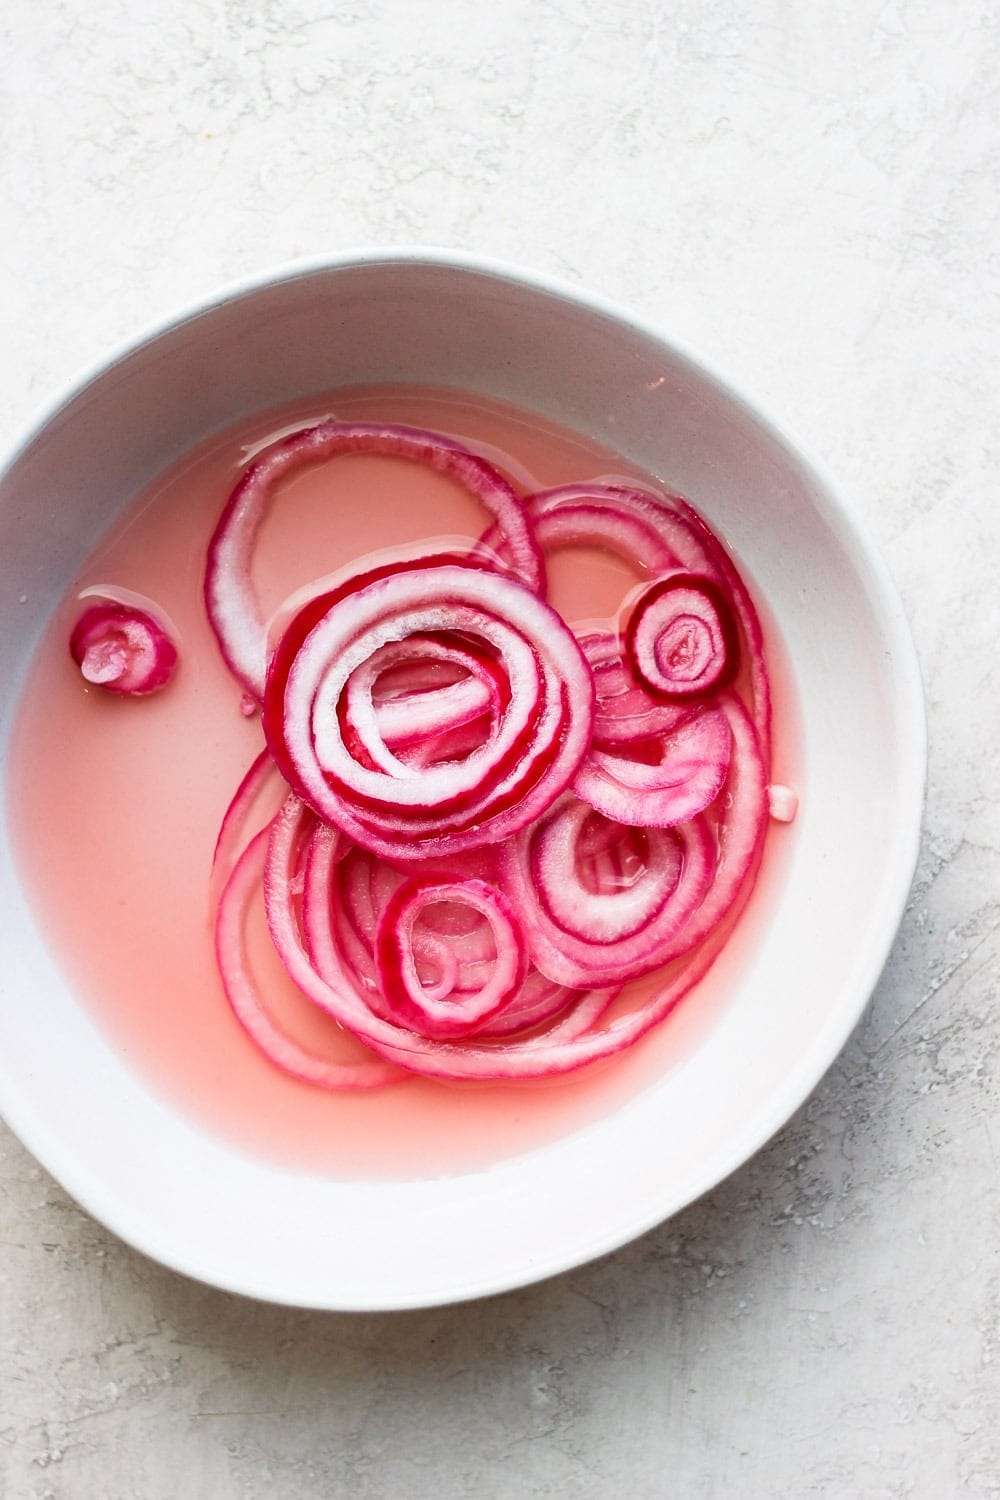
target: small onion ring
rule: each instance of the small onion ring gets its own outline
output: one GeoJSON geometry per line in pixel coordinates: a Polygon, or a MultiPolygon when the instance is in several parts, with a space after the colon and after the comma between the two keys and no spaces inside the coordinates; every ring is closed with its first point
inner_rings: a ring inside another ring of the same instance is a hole
{"type": "MultiPolygon", "coordinates": [[[[744,638],[755,729],[765,760],[770,756],[771,697],[760,622],[747,588],[723,545],[693,506],[678,493],[665,489],[655,490],[620,484],[618,483],[571,484],[537,492],[528,499],[525,508],[541,549],[580,545],[601,545],[617,553],[643,576],[683,569],[714,578],[728,597],[744,638]]],[[[479,544],[482,551],[512,565],[513,558],[496,526],[490,527],[479,544]]]]}
{"type": "Polygon", "coordinates": [[[658,579],[644,591],[631,613],[625,635],[625,655],[640,681],[654,696],[671,701],[701,698],[726,686],[736,673],[739,656],[737,633],[723,591],[710,577],[677,571],[658,579]]]}
{"type": "MultiPolygon", "coordinates": [[[[301,919],[309,958],[321,978],[333,987],[347,978],[352,988],[363,997],[373,1013],[390,1022],[394,1020],[376,981],[373,949],[379,913],[405,878],[358,846],[348,847],[342,835],[317,822],[308,838],[301,919]]],[[[588,1029],[614,996],[614,989],[605,988],[596,1002],[575,990],[548,980],[535,969],[528,970],[521,989],[504,1008],[475,1030],[481,1040],[510,1036],[558,1020],[564,1036],[588,1029]]],[[[455,955],[458,969],[457,983],[464,985],[469,959],[455,955]]]]}
{"type": "MultiPolygon", "coordinates": [[[[314,621],[289,664],[280,649],[271,668],[288,674],[265,695],[264,729],[270,747],[292,784],[325,820],[375,852],[403,859],[458,852],[510,835],[545,810],[569,784],[588,750],[593,708],[593,680],[575,638],[554,611],[513,578],[447,562],[361,583],[354,592],[339,592],[327,612],[314,621]],[[507,706],[488,738],[461,760],[423,767],[406,763],[387,753],[374,768],[355,759],[337,708],[352,673],[389,643],[457,630],[493,659],[503,680],[507,706]]],[[[301,633],[294,621],[291,629],[297,642],[301,633]]]]}
{"type": "Polygon", "coordinates": [[[527,958],[517,921],[503,894],[486,883],[475,880],[429,883],[412,879],[400,886],[383,910],[376,929],[375,958],[380,990],[394,1017],[430,1038],[453,1039],[471,1034],[501,1011],[520,991],[527,974],[527,958]],[[436,994],[421,982],[417,968],[413,929],[427,906],[454,902],[475,911],[489,924],[495,949],[490,976],[478,992],[436,994]]]}
{"type": "MultiPolygon", "coordinates": [[[[661,1020],[703,976],[717,955],[711,944],[677,976],[667,978],[661,988],[635,1011],[612,1021],[605,1029],[594,1029],[609,1006],[608,990],[587,991],[573,1010],[544,1033],[492,1044],[438,1042],[384,1021],[371,1013],[366,998],[357,991],[347,970],[339,964],[330,979],[321,976],[306,950],[296,917],[292,881],[303,833],[315,822],[313,813],[298,799],[291,796],[272,826],[264,883],[265,903],[273,942],[290,977],[302,992],[380,1055],[426,1076],[456,1080],[522,1079],[557,1076],[614,1055],[634,1043],[661,1020]]],[[[724,849],[719,862],[726,876],[714,884],[705,906],[711,906],[713,927],[732,909],[760,844],[756,825],[733,842],[734,854],[724,849]]],[[[746,814],[755,791],[763,807],[763,775],[751,734],[745,743],[753,763],[745,770],[741,790],[734,800],[746,814]]]]}
{"type": "Polygon", "coordinates": [[[649,851],[639,878],[623,889],[593,892],[586,888],[578,871],[579,843],[586,821],[594,816],[589,807],[569,798],[545,820],[506,845],[500,857],[504,887],[524,923],[529,952],[540,971],[556,982],[578,986],[621,982],[659,968],[690,948],[686,927],[710,888],[718,859],[714,836],[703,819],[691,819],[674,831],[645,830],[649,851]]]}
{"type": "Polygon", "coordinates": [[[85,680],[109,693],[126,696],[144,696],[161,690],[171,679],[176,669],[178,658],[176,646],[160,623],[147,612],[131,605],[110,601],[89,607],[76,623],[70,636],[69,649],[85,680]]]}
{"type": "Polygon", "coordinates": [[[595,694],[594,746],[609,749],[619,744],[646,741],[677,730],[692,716],[692,706],[665,702],[652,697],[647,688],[640,682],[623,656],[619,635],[609,632],[591,632],[579,639],[594,676],[595,694]]]}
{"type": "Polygon", "coordinates": [[[656,761],[649,764],[638,758],[639,741],[604,749],[593,746],[573,781],[573,789],[578,797],[608,818],[623,823],[651,828],[669,828],[697,816],[716,799],[725,781],[732,751],[732,737],[726,712],[721,707],[707,709],[681,723],[674,731],[656,738],[650,747],[656,761]]]}

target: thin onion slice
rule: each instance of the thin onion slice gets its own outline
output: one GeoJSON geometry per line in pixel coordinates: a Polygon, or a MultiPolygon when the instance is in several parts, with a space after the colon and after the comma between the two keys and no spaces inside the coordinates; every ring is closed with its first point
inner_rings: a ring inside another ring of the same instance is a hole
{"type": "MultiPolygon", "coordinates": [[[[644,493],[621,486],[596,484],[590,485],[571,484],[534,493],[525,504],[538,545],[543,551],[576,546],[599,546],[614,552],[639,573],[676,569],[681,561],[665,525],[663,513],[644,493]]],[[[514,561],[500,527],[493,525],[482,537],[479,545],[486,554],[499,556],[505,563],[514,561]]]]}
{"type": "Polygon", "coordinates": [[[251,978],[245,945],[245,928],[248,905],[259,891],[267,855],[269,828],[256,835],[236,863],[218,903],[215,934],[217,964],[227,999],[238,1021],[261,1051],[280,1069],[303,1082],[331,1090],[367,1090],[402,1080],[406,1075],[402,1069],[374,1056],[350,1063],[322,1057],[292,1039],[269,1014],[259,990],[251,978]]]}
{"type": "MultiPolygon", "coordinates": [[[[766,760],[770,755],[771,698],[761,625],[750,595],[727,551],[696,509],[679,494],[666,488],[655,490],[633,485],[598,483],[571,484],[537,492],[528,499],[525,508],[541,550],[581,545],[600,545],[620,555],[642,577],[683,570],[712,578],[726,594],[743,635],[754,726],[766,760]]],[[[479,543],[485,554],[498,555],[508,566],[514,561],[497,526],[491,526],[479,543]]]]}
{"type": "Polygon", "coordinates": [[[291,784],[325,820],[374,852],[403,860],[455,853],[509,836],[544,811],[570,783],[587,751],[592,721],[593,680],[577,642],[558,614],[513,578],[447,562],[371,580],[361,577],[354,592],[340,591],[318,619],[309,605],[307,634],[295,621],[290,628],[297,648],[289,661],[283,646],[275,656],[265,700],[264,729],[272,752],[291,784]],[[345,701],[352,675],[390,647],[413,638],[418,657],[428,636],[450,636],[458,632],[489,665],[503,709],[486,738],[461,759],[423,765],[401,760],[383,745],[374,764],[378,725],[370,695],[345,701]],[[358,756],[358,742],[370,753],[358,756]]]}
{"type": "Polygon", "coordinates": [[[426,882],[411,880],[400,886],[381,914],[376,933],[376,965],[381,993],[394,1016],[427,1037],[449,1039],[471,1034],[497,1014],[520,992],[527,972],[527,959],[519,926],[502,893],[481,881],[426,882]],[[414,941],[414,928],[428,906],[458,903],[478,913],[490,927],[494,950],[492,970],[480,989],[463,994],[453,989],[458,970],[452,950],[440,939],[437,944],[455,962],[452,973],[442,964],[442,986],[435,993],[422,981],[418,967],[420,952],[414,941]]]}
{"type": "Polygon", "coordinates": [[[495,467],[458,442],[436,433],[400,425],[328,420],[279,440],[253,461],[233,491],[210,541],[205,583],[206,609],[225,661],[238,680],[259,699],[263,697],[267,668],[266,628],[251,581],[250,570],[258,530],[280,483],[297,471],[348,454],[373,454],[419,462],[457,481],[491,514],[504,540],[512,569],[534,589],[542,580],[540,557],[519,495],[495,467]]]}
{"type": "Polygon", "coordinates": [[[111,601],[89,607],[76,623],[68,641],[70,653],[87,682],[110,693],[126,696],[144,696],[161,690],[171,679],[176,669],[178,658],[176,646],[161,624],[147,612],[132,605],[111,601]]]}
{"type": "Polygon", "coordinates": [[[697,816],[713,803],[725,782],[732,751],[732,737],[728,718],[722,707],[709,709],[682,722],[678,728],[647,743],[637,742],[605,748],[593,746],[573,781],[575,795],[608,818],[631,825],[663,829],[677,825],[697,816]],[[639,758],[639,749],[648,752],[645,759],[639,758]]]}
{"type": "Polygon", "coordinates": [[[653,697],[637,677],[624,657],[619,635],[609,632],[592,632],[580,638],[581,647],[591,667],[595,688],[595,712],[592,744],[610,750],[616,745],[648,741],[679,729],[692,715],[694,708],[687,704],[668,703],[653,697]]]}
{"type": "MultiPolygon", "coordinates": [[[[298,798],[291,797],[273,824],[264,881],[265,903],[273,942],[285,968],[300,991],[384,1058],[427,1076],[456,1080],[522,1079],[557,1076],[618,1053],[635,1042],[666,1015],[711,966],[717,951],[710,945],[679,974],[667,978],[654,995],[635,1010],[597,1029],[609,1006],[607,990],[586,992],[576,1008],[544,1033],[489,1044],[438,1042],[375,1016],[334,953],[331,978],[322,976],[309,957],[296,916],[293,882],[303,836],[315,823],[314,815],[298,798]]],[[[749,827],[743,827],[738,857],[721,856],[728,863],[724,886],[712,904],[712,927],[732,908],[758,845],[749,827]]],[[[742,792],[744,800],[756,785],[763,806],[763,777],[752,773],[742,792]]]]}
{"type": "MultiPolygon", "coordinates": [[[[717,853],[714,837],[703,819],[692,819],[675,831],[643,830],[644,851],[627,877],[594,889],[581,868],[581,850],[588,824],[597,816],[584,804],[568,799],[541,824],[524,832],[503,850],[501,867],[505,890],[522,917],[529,951],[540,971],[556,982],[578,986],[619,983],[663,966],[692,945],[684,933],[691,917],[706,897],[715,872],[717,853]]],[[[636,831],[617,827],[619,841],[636,831]]]]}
{"type": "MultiPolygon", "coordinates": [[[[317,822],[307,840],[301,920],[305,944],[311,962],[325,982],[335,985],[346,975],[374,1013],[389,1022],[396,1019],[378,984],[374,951],[376,931],[386,906],[407,878],[359,847],[346,847],[342,835],[317,822]]],[[[564,1028],[580,1025],[582,993],[551,981],[534,969],[528,970],[519,989],[504,1006],[469,1030],[482,1040],[513,1035],[560,1019],[564,1028]]],[[[443,981],[439,999],[453,989],[463,994],[480,988],[495,963],[495,947],[484,948],[474,930],[461,931],[453,914],[446,942],[430,953],[426,945],[433,932],[414,933],[414,946],[420,957],[440,963],[443,981]],[[446,973],[442,958],[453,960],[453,970],[446,973]]],[[[477,880],[488,871],[470,865],[461,872],[463,880],[477,880]]],[[[597,1003],[603,1009],[611,1002],[615,989],[607,988],[597,1003]]],[[[595,1017],[594,1003],[588,998],[589,1019],[581,1029],[587,1029],[595,1017]]],[[[440,879],[442,873],[431,867],[429,879],[440,879]]],[[[495,889],[495,876],[490,869],[491,884],[487,888],[495,889]]]]}
{"type": "Polygon", "coordinates": [[[225,812],[217,837],[212,858],[212,872],[232,864],[240,847],[247,842],[244,831],[247,820],[271,779],[277,780],[275,766],[269,753],[265,748],[253,761],[238,786],[225,812]]]}
{"type": "Polygon", "coordinates": [[[456,1081],[541,1078],[569,1072],[621,1052],[659,1022],[710,967],[752,886],[768,819],[794,815],[794,792],[768,783],[770,700],[760,625],[746,590],[722,544],[681,496],[615,483],[560,486],[521,500],[496,469],[456,443],[415,429],[326,422],[273,446],[244,474],[215,532],[205,586],[210,616],[229,666],[262,702],[266,750],[239,787],[222,826],[217,864],[229,865],[274,767],[291,791],[281,810],[236,861],[219,905],[216,947],[227,993],[243,1025],[279,1067],[327,1087],[366,1087],[380,1069],[456,1081]],[[429,464],[463,483],[493,517],[476,549],[377,561],[352,577],[343,572],[302,603],[290,602],[268,645],[248,579],[259,522],[284,476],[344,452],[386,453],[429,464]],[[248,901],[261,880],[268,933],[288,976],[303,995],[381,1060],[353,1068],[303,1050],[275,1024],[249,973],[244,933],[248,901]],[[619,555],[645,583],[624,601],[616,626],[572,629],[544,599],[544,553],[576,546],[600,546],[619,555]],[[655,987],[616,997],[622,983],[656,971],[655,987]]]}
{"type": "Polygon", "coordinates": [[[472,650],[471,643],[440,633],[385,643],[357,667],[342,686],[343,698],[338,708],[342,725],[349,726],[354,738],[353,753],[364,752],[370,769],[382,768],[393,775],[401,763],[397,752],[462,728],[487,716],[497,716],[507,705],[503,674],[487,652],[472,650]],[[421,666],[454,667],[465,675],[445,686],[379,702],[377,694],[381,680],[394,669],[409,665],[412,673],[421,666]]]}
{"type": "MultiPolygon", "coordinates": [[[[441,670],[431,676],[432,666],[445,655],[444,648],[427,661],[423,677],[412,671],[405,691],[397,686],[391,696],[385,692],[384,682],[392,674],[387,670],[370,688],[378,737],[387,748],[399,755],[479,722],[498,711],[498,683],[479,661],[469,659],[467,655],[459,657],[460,671],[449,680],[441,670]]],[[[358,691],[358,685],[353,677],[347,691],[358,691]]]]}
{"type": "Polygon", "coordinates": [[[625,637],[625,652],[636,674],[649,693],[671,701],[701,698],[726,686],[734,677],[738,663],[738,639],[723,590],[709,577],[679,571],[660,578],[646,589],[630,615],[625,637]]]}

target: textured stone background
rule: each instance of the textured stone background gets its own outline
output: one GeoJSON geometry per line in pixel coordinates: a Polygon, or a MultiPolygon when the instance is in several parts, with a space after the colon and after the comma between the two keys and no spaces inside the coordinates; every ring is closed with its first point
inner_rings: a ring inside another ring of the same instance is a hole
{"type": "Polygon", "coordinates": [[[1,11],[0,431],[6,437],[52,388],[107,344],[218,282],[296,255],[362,243],[429,242],[476,248],[582,281],[642,309],[722,362],[773,404],[825,457],[859,499],[902,587],[923,659],[931,719],[931,776],[924,855],[901,937],[866,1019],[812,1100],[758,1158],[689,1211],[609,1259],[527,1291],[460,1308],[390,1317],[317,1316],[254,1306],[183,1281],[126,1249],[75,1207],[8,1134],[0,1142],[0,1492],[11,1500],[291,1500],[295,1497],[587,1497],[878,1500],[1000,1496],[1000,1329],[997,951],[997,414],[1000,11],[986,0],[755,0],[506,0],[493,6],[449,0],[7,0],[1,11]]]}

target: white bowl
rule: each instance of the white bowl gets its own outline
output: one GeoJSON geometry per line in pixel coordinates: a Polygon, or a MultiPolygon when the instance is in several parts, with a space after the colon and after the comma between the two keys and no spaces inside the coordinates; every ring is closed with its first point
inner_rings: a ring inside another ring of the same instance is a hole
{"type": "Polygon", "coordinates": [[[21,679],[42,625],[82,557],[132,495],[189,446],[252,412],[348,383],[412,381],[457,387],[516,402],[604,440],[692,497],[744,562],[785,638],[801,719],[804,800],[763,920],[751,934],[729,990],[677,1056],[624,1105],[567,1138],[481,1171],[427,1180],[343,1182],[283,1169],[234,1150],[160,1101],[109,1046],[61,978],[24,901],[3,829],[0,836],[0,1111],[47,1169],[96,1217],[143,1252],[208,1283],[278,1302],[334,1309],[389,1309],[441,1303],[516,1287],[613,1249],[689,1203],[752,1155],[808,1095],[857,1022],[891,946],[915,865],[924,775],[924,712],[914,652],[896,592],[856,513],[821,466],[731,383],[638,317],[571,287],[472,256],[404,249],[305,262],[230,288],[138,338],[97,364],[31,426],[0,477],[0,627],[4,644],[0,742],[4,756],[21,679]]]}

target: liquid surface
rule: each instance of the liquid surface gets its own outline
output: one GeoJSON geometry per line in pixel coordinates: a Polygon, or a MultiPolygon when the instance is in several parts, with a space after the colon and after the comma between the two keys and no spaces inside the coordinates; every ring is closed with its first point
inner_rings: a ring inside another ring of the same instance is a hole
{"type": "MultiPolygon", "coordinates": [[[[727,1001],[780,885],[787,831],[772,828],[752,901],[711,972],[658,1029],[623,1055],[565,1079],[531,1084],[451,1085],[420,1079],[369,1094],[332,1094],[292,1080],[267,1061],[247,1038],[227,1005],[214,961],[209,891],[213,849],[223,814],[243,773],[263,744],[259,722],[240,713],[240,690],[222,663],[201,602],[205,551],[222,507],[246,459],[278,435],[324,417],[398,421],[439,430],[471,443],[527,489],[603,477],[645,477],[622,459],[562,429],[498,404],[406,388],[346,392],[264,414],[194,451],[140,495],[80,569],[40,646],[26,689],[13,742],[7,791],[14,853],[42,935],[105,1038],[151,1088],[208,1129],[247,1152],[337,1177],[428,1177],[476,1168],[539,1146],[602,1119],[689,1055],[727,1001]],[[65,645],[89,590],[146,597],[172,625],[181,658],[176,677],[163,693],[147,699],[120,699],[84,683],[65,645]]],[[[254,576],[266,612],[275,611],[294,590],[371,552],[440,537],[475,539],[485,527],[483,511],[460,487],[421,466],[392,459],[353,455],[296,475],[283,486],[261,530],[254,576]]],[[[550,559],[550,599],[568,622],[612,616],[636,577],[621,561],[594,549],[575,548],[550,559]]],[[[322,1041],[332,1023],[297,996],[265,942],[255,942],[253,959],[289,1029],[303,1042],[322,1041]]],[[[779,643],[764,621],[776,707],[772,780],[800,785],[779,643]]]]}

